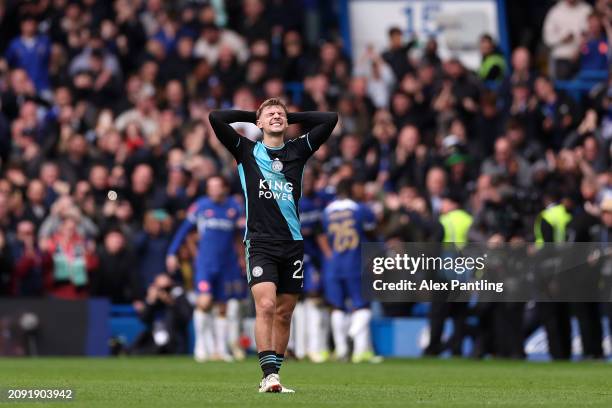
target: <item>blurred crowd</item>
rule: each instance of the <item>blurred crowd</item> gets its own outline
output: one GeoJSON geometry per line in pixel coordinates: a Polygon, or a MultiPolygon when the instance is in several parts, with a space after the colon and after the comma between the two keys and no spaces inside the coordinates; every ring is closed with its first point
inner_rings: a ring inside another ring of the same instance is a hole
{"type": "MultiPolygon", "coordinates": [[[[205,193],[206,180],[217,173],[229,178],[232,194],[242,201],[234,160],[213,135],[207,117],[212,109],[231,108],[254,111],[265,98],[283,97],[292,110],[338,111],[341,119],[331,138],[311,159],[315,190],[332,192],[339,180],[350,177],[363,183],[363,200],[372,206],[379,219],[377,233],[381,240],[425,241],[435,239],[431,224],[441,216],[443,198],[449,196],[475,218],[471,234],[484,241],[491,239],[534,241],[534,219],[550,202],[562,202],[575,219],[589,215],[596,225],[603,216],[602,203],[611,196],[612,78],[596,83],[588,94],[571,95],[556,88],[555,81],[609,69],[612,1],[598,0],[592,6],[580,0],[559,0],[547,13],[541,39],[550,51],[546,66],[536,66],[533,51],[519,45],[506,60],[492,37],[483,32],[479,45],[483,62],[477,71],[468,70],[458,58],[441,59],[434,39],[407,38],[399,28],[389,28],[386,50],[367,49],[354,64],[344,52],[341,39],[333,28],[326,30],[325,6],[308,1],[262,0],[190,1],[136,0],[39,0],[0,3],[0,294],[5,296],[110,297],[114,303],[132,303],[141,310],[158,275],[166,273],[165,256],[173,234],[191,203],[205,193]]],[[[173,280],[190,289],[190,262],[196,249],[195,233],[180,250],[181,272],[173,280]]],[[[236,126],[247,138],[258,138],[258,129],[248,124],[236,126]]]]}

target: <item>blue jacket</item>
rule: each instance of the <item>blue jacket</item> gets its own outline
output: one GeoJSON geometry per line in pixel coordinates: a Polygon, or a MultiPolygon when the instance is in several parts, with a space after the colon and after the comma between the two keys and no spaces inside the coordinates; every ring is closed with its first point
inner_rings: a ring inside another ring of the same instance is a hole
{"type": "Polygon", "coordinates": [[[17,37],[11,41],[5,55],[8,63],[11,67],[16,67],[24,69],[34,84],[38,92],[49,89],[50,85],[48,72],[51,48],[51,43],[48,37],[44,35],[39,35],[34,38],[29,47],[23,37],[17,37]]]}

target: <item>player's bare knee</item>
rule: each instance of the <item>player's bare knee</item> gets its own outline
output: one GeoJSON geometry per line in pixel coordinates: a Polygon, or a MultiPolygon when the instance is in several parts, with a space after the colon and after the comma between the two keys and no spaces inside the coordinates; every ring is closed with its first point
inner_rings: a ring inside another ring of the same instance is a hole
{"type": "Polygon", "coordinates": [[[276,308],[276,301],[272,298],[262,298],[257,302],[256,306],[257,310],[257,314],[266,317],[273,318],[276,308]]]}

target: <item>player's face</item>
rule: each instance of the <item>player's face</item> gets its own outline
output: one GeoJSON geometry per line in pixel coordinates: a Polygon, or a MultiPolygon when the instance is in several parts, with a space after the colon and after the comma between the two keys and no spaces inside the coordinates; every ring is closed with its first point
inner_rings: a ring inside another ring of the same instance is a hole
{"type": "Polygon", "coordinates": [[[225,197],[226,191],[224,183],[221,179],[215,177],[210,179],[207,184],[207,191],[209,198],[215,202],[221,202],[225,197]]]}
{"type": "Polygon", "coordinates": [[[273,135],[283,135],[288,126],[285,110],[280,106],[272,105],[274,106],[269,106],[263,109],[257,122],[257,126],[266,134],[273,135]]]}

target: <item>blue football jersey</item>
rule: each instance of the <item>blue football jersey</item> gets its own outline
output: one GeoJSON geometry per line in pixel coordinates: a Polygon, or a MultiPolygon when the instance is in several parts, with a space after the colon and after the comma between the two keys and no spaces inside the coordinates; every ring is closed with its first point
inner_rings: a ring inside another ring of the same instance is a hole
{"type": "Polygon", "coordinates": [[[193,227],[197,227],[199,235],[198,250],[196,260],[196,267],[207,269],[218,269],[224,267],[232,266],[237,263],[237,255],[235,249],[235,240],[240,228],[239,221],[242,216],[242,208],[234,199],[230,198],[221,203],[216,203],[205,196],[192,204],[188,210],[187,217],[179,228],[168,251],[169,254],[176,254],[184,238],[193,227]]]}
{"type": "Polygon", "coordinates": [[[323,199],[320,195],[316,193],[310,196],[303,196],[300,201],[299,205],[301,226],[301,230],[304,241],[304,251],[306,256],[313,262],[318,265],[321,256],[321,252],[316,241],[316,235],[320,232],[323,209],[324,209],[325,203],[323,199]]]}
{"type": "Polygon", "coordinates": [[[366,233],[373,230],[376,225],[375,215],[367,206],[348,199],[340,199],[332,202],[326,207],[323,213],[323,227],[329,241],[333,256],[327,261],[326,272],[339,277],[359,276],[361,264],[361,243],[367,241],[366,233]]]}

